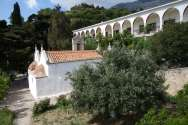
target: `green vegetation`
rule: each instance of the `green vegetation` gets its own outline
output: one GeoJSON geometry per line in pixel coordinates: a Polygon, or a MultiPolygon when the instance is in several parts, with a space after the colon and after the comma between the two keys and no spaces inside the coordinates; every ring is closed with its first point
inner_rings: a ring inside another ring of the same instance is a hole
{"type": "Polygon", "coordinates": [[[50,99],[46,99],[39,102],[40,103],[35,103],[33,109],[33,115],[35,116],[40,114],[43,113],[51,108],[50,103],[50,99]]]}
{"type": "Polygon", "coordinates": [[[95,38],[91,37],[87,37],[85,38],[84,49],[87,50],[95,50],[97,47],[97,42],[95,38]]]}
{"type": "Polygon", "coordinates": [[[188,23],[185,23],[177,24],[174,23],[172,24],[165,25],[164,30],[156,34],[150,39],[151,43],[151,53],[153,57],[154,60],[159,64],[163,64],[167,65],[171,67],[172,66],[179,67],[188,66],[188,41],[188,23]]]}
{"type": "Polygon", "coordinates": [[[12,113],[9,109],[5,108],[1,109],[0,110],[0,125],[13,125],[14,113],[12,113]]]}
{"type": "Polygon", "coordinates": [[[10,84],[10,77],[5,73],[0,70],[0,99],[1,101],[4,97],[5,96],[10,84]]]}
{"type": "Polygon", "coordinates": [[[117,47],[106,53],[103,58],[102,62],[96,64],[96,68],[89,65],[84,65],[78,70],[73,73],[71,77],[72,83],[74,90],[73,95],[74,105],[79,109],[94,112],[98,112],[99,114],[103,114],[109,116],[111,115],[126,114],[130,112],[133,112],[137,114],[145,112],[149,107],[156,105],[160,105],[164,101],[165,97],[165,89],[163,86],[164,81],[162,74],[158,74],[156,77],[156,73],[159,69],[155,63],[150,59],[148,55],[142,52],[143,51],[130,50],[124,47],[117,47]]]}
{"type": "Polygon", "coordinates": [[[124,16],[130,13],[127,9],[117,9],[113,8],[109,9],[106,9],[102,7],[97,6],[97,7],[92,6],[94,5],[88,5],[84,3],[79,5],[78,5],[71,8],[71,10],[66,12],[66,14],[71,20],[71,27],[73,30],[76,29],[91,25],[115,18],[122,16],[124,16]]]}
{"type": "MultiPolygon", "coordinates": [[[[5,20],[0,20],[0,45],[1,43],[0,50],[0,64],[2,69],[7,72],[12,73],[18,72],[25,73],[29,64],[32,60],[32,52],[33,54],[35,43],[38,47],[42,44],[45,50],[71,50],[72,30],[104,21],[121,16],[129,14],[128,9],[106,9],[102,7],[95,7],[92,5],[83,4],[73,7],[72,7],[70,11],[63,12],[57,4],[53,9],[47,8],[39,10],[37,14],[31,14],[25,22],[23,20],[20,9],[19,4],[15,3],[13,11],[10,15],[11,24],[8,26],[5,20]]],[[[93,49],[95,45],[91,45],[91,42],[87,44],[89,49],[93,49]]]]}
{"type": "Polygon", "coordinates": [[[14,9],[12,13],[11,12],[11,17],[10,17],[12,25],[14,25],[21,26],[23,23],[23,17],[21,16],[19,4],[16,2],[14,5],[14,9]]]}
{"type": "Polygon", "coordinates": [[[188,121],[188,89],[188,85],[186,85],[183,90],[179,91],[177,95],[174,97],[175,103],[174,101],[171,105],[171,108],[168,107],[169,105],[160,109],[153,108],[148,111],[144,116],[136,125],[187,125],[188,121]]]}
{"type": "Polygon", "coordinates": [[[64,96],[61,97],[61,95],[58,99],[57,104],[55,105],[57,108],[61,108],[65,109],[73,107],[72,106],[72,101],[70,99],[66,99],[66,97],[64,96]]]}
{"type": "Polygon", "coordinates": [[[67,49],[71,49],[72,45],[71,47],[71,41],[70,43],[71,39],[72,33],[70,26],[70,22],[69,20],[61,10],[60,11],[61,7],[60,6],[56,6],[54,10],[54,13],[53,11],[51,16],[50,23],[50,24],[48,32],[48,45],[49,49],[59,50],[63,49],[61,50],[67,49]]]}

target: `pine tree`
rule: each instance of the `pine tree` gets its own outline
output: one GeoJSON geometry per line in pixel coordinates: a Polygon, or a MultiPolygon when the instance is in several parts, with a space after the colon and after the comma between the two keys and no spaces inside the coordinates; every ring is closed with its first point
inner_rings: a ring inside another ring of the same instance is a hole
{"type": "Polygon", "coordinates": [[[14,5],[14,9],[12,13],[11,14],[10,21],[11,19],[11,24],[14,25],[21,26],[23,23],[23,17],[21,16],[20,7],[17,1],[14,5]]]}

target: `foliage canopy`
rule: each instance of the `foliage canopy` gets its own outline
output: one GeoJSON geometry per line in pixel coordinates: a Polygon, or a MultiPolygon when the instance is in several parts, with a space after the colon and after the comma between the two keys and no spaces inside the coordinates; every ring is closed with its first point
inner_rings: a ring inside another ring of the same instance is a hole
{"type": "Polygon", "coordinates": [[[165,94],[163,84],[164,80],[162,74],[155,75],[159,68],[146,54],[132,50],[130,50],[124,47],[119,47],[111,49],[113,50],[106,53],[102,61],[96,64],[96,66],[86,65],[83,66],[72,74],[71,78],[74,89],[73,96],[76,107],[82,108],[91,111],[97,111],[98,113],[102,113],[108,115],[112,113],[119,114],[132,112],[139,113],[146,111],[149,108],[154,105],[158,105],[164,100],[165,94]]]}

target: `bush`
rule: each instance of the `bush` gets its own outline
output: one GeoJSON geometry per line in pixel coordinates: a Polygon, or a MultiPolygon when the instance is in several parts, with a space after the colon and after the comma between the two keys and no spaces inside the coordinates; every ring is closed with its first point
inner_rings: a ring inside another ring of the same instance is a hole
{"type": "Polygon", "coordinates": [[[85,42],[84,49],[87,50],[96,50],[97,46],[97,43],[95,39],[91,37],[87,37],[85,38],[85,42]]]}
{"type": "Polygon", "coordinates": [[[182,90],[178,92],[177,96],[175,97],[177,105],[177,109],[180,114],[186,115],[187,114],[188,116],[188,85],[185,85],[183,90],[182,88],[182,90]]]}
{"type": "Polygon", "coordinates": [[[176,104],[176,108],[172,110],[166,108],[158,109],[160,110],[154,109],[150,109],[144,116],[136,125],[187,125],[188,121],[188,96],[188,85],[185,85],[184,89],[183,89],[180,91],[178,93],[175,97],[171,97],[171,98],[173,101],[172,102],[176,104]]]}
{"type": "Polygon", "coordinates": [[[72,101],[65,98],[65,96],[60,96],[58,99],[56,106],[62,108],[66,108],[64,109],[71,107],[72,105],[72,101]]]}
{"type": "Polygon", "coordinates": [[[144,53],[119,47],[120,48],[113,48],[110,52],[105,54],[103,60],[94,67],[90,65],[84,65],[78,70],[73,73],[71,78],[74,89],[73,96],[74,101],[74,105],[80,109],[84,109],[88,111],[96,111],[103,114],[109,115],[113,115],[127,113],[131,112],[140,113],[145,112],[149,108],[154,105],[160,105],[160,104],[164,98],[165,93],[165,89],[163,85],[164,80],[161,74],[156,75],[156,73],[160,68],[146,55],[144,53]]]}
{"type": "Polygon", "coordinates": [[[10,84],[10,77],[5,73],[0,70],[0,99],[1,101],[4,97],[5,96],[10,84]]]}
{"type": "Polygon", "coordinates": [[[12,112],[8,109],[6,108],[2,108],[4,109],[0,109],[0,125],[13,125],[14,113],[12,112]]]}
{"type": "Polygon", "coordinates": [[[188,41],[188,23],[182,23],[180,24],[166,25],[164,28],[164,30],[156,34],[152,37],[151,38],[151,50],[153,58],[160,64],[165,64],[169,66],[188,66],[188,41]]]}
{"type": "Polygon", "coordinates": [[[50,103],[50,99],[46,99],[39,102],[40,103],[35,103],[33,109],[33,115],[35,116],[40,114],[43,113],[51,108],[50,103]]]}
{"type": "Polygon", "coordinates": [[[166,123],[164,124],[167,125],[187,125],[188,123],[188,116],[180,116],[178,117],[172,117],[171,119],[171,117],[167,119],[166,123]]]}
{"type": "Polygon", "coordinates": [[[158,110],[155,108],[153,108],[149,110],[140,121],[135,124],[138,125],[163,125],[165,124],[165,120],[167,119],[169,114],[167,110],[163,108],[164,109],[158,110]]]}

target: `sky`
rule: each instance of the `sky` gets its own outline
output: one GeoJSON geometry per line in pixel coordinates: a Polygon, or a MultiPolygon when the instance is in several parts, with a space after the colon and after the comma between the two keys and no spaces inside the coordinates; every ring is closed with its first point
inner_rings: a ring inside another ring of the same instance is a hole
{"type": "Polygon", "coordinates": [[[136,1],[137,0],[0,0],[0,20],[7,20],[9,23],[9,18],[11,13],[13,9],[13,6],[16,1],[19,3],[21,11],[21,14],[24,18],[26,21],[28,16],[34,13],[37,13],[40,9],[47,8],[52,8],[56,5],[58,4],[61,5],[61,6],[64,11],[68,10],[73,6],[82,3],[94,4],[95,6],[97,5],[102,6],[106,8],[108,8],[119,3],[123,3],[136,1]]]}

